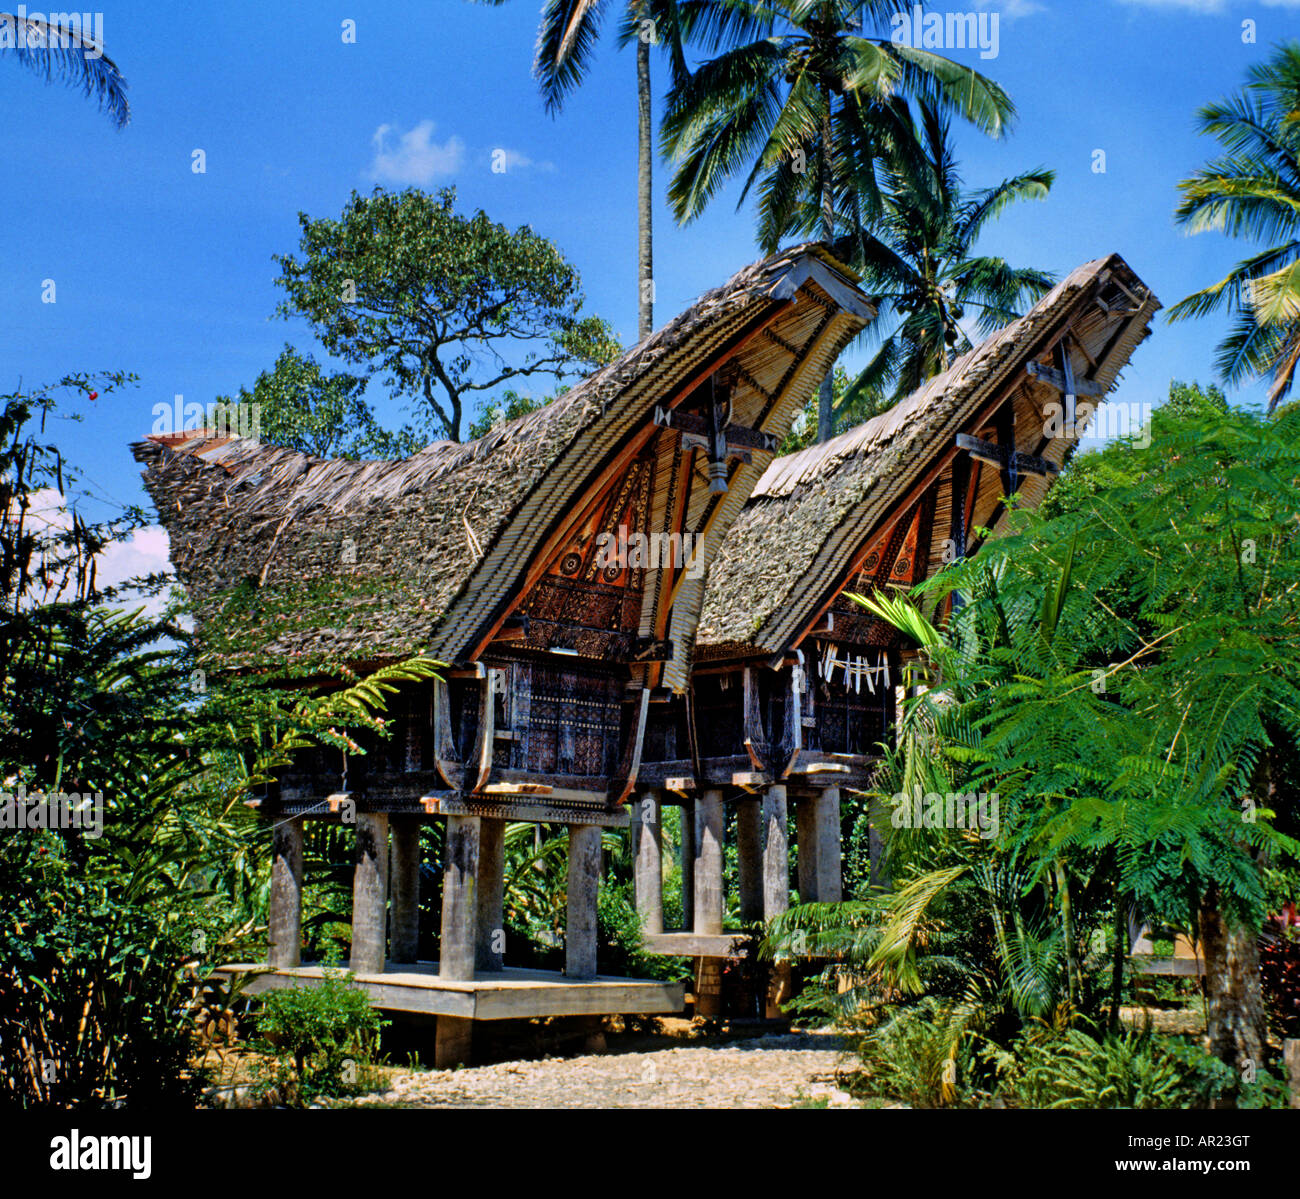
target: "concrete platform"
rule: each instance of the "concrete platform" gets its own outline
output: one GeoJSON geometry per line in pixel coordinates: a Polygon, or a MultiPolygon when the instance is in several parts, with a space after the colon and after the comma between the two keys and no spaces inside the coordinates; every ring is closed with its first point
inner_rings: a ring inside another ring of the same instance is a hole
{"type": "MultiPolygon", "coordinates": [[[[678,1013],[684,1009],[684,984],[604,976],[586,981],[570,981],[560,973],[509,967],[500,972],[478,973],[473,982],[440,980],[437,963],[423,962],[416,964],[389,964],[384,974],[356,974],[353,984],[367,990],[372,1006],[382,1010],[410,1012],[468,1020],[500,1020],[563,1016],[678,1013]]],[[[242,973],[252,976],[243,989],[249,995],[320,981],[325,973],[318,964],[291,968],[273,968],[264,963],[237,963],[220,966],[213,973],[228,978],[242,973]]]]}

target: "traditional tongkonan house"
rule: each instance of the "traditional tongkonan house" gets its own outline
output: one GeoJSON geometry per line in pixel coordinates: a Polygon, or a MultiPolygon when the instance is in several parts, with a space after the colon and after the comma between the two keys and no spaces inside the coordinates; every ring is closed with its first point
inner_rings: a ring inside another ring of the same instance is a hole
{"type": "Polygon", "coordinates": [[[596,904],[602,829],[627,826],[651,700],[688,687],[706,570],[793,419],[843,347],[875,314],[844,268],[818,246],[806,245],[749,267],[608,366],[542,409],[466,444],[438,443],[403,461],[321,460],[249,440],[192,434],[153,437],[133,447],[171,542],[172,561],[196,608],[198,629],[220,669],[258,669],[287,660],[343,663],[363,671],[421,653],[448,665],[437,682],[406,686],[390,705],[394,736],[369,742],[364,756],[330,748],[300,755],[261,805],[275,827],[269,965],[252,990],[314,976],[300,965],[303,820],[356,821],[351,966],[379,1006],[435,1014],[440,1063],[466,1060],[472,1020],[679,1009],[681,986],[596,977],[596,904]],[[569,848],[565,976],[502,967],[503,831],[507,820],[566,825],[569,848]],[[439,964],[417,966],[420,821],[447,820],[439,964]]]}
{"type": "MultiPolygon", "coordinates": [[[[891,410],[827,442],[772,462],[710,565],[689,690],[651,707],[640,779],[646,824],[635,828],[638,903],[653,951],[711,960],[737,956],[739,941],[723,930],[724,803],[737,803],[739,914],[745,923],[769,919],[789,904],[787,813],[794,802],[797,834],[797,888],[803,902],[841,899],[841,791],[867,784],[883,743],[891,743],[903,645],[898,633],[846,597],[887,588],[906,589],[980,545],[971,530],[1000,527],[1010,495],[1022,506],[1036,506],[1147,329],[1160,303],[1120,257],[1112,256],[1078,268],[1023,317],[996,333],[891,410]],[[681,805],[685,930],[663,933],[661,804],[681,805]]],[[[697,1002],[710,988],[697,977],[697,1002]]]]}

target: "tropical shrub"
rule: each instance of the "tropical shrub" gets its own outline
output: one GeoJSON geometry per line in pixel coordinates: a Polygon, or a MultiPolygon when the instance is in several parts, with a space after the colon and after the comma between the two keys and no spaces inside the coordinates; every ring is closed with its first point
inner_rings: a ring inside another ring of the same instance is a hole
{"type": "Polygon", "coordinates": [[[366,992],[352,984],[354,975],[327,965],[320,985],[299,985],[266,992],[256,1019],[257,1047],[269,1056],[260,1063],[254,1094],[291,1106],[305,1106],[321,1096],[349,1096],[371,1088],[380,1030],[388,1024],[370,1004],[366,992]]]}

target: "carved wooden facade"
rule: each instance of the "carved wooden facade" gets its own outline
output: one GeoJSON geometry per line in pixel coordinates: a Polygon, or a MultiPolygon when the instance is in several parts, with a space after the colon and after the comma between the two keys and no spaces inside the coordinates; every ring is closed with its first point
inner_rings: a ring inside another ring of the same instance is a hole
{"type": "MultiPolygon", "coordinates": [[[[356,820],[352,969],[372,975],[417,953],[418,822],[433,817],[448,819],[439,969],[444,980],[469,980],[502,967],[492,934],[500,930],[504,821],[523,820],[568,825],[570,848],[566,976],[579,980],[595,973],[595,901],[601,828],[627,826],[626,802],[636,786],[652,698],[688,685],[707,566],[797,413],[842,348],[874,314],[844,270],[816,245],[785,252],[747,269],[614,363],[547,406],[467,446],[435,445],[403,463],[318,462],[293,452],[197,434],[151,440],[135,447],[172,544],[178,573],[200,605],[202,628],[219,631],[225,598],[255,578],[254,592],[278,597],[279,623],[253,624],[247,638],[263,644],[259,666],[278,656],[317,652],[361,667],[422,652],[447,664],[437,682],[405,686],[389,709],[391,738],[362,740],[360,754],[324,748],[299,755],[262,807],[277,826],[271,963],[298,967],[302,820],[356,820]]],[[[461,1035],[452,1021],[438,1033],[451,1055],[461,1035]]]]}
{"type": "Polygon", "coordinates": [[[1118,255],[1077,269],[1029,313],[984,342],[895,408],[835,439],[772,463],[711,565],[690,689],[651,704],[641,782],[652,818],[666,804],[684,807],[686,929],[664,934],[655,833],[646,825],[637,828],[640,905],[657,952],[733,953],[734,936],[722,932],[721,847],[703,850],[725,825],[723,803],[738,803],[741,909],[746,918],[770,918],[788,904],[784,822],[793,803],[798,829],[798,890],[803,901],[840,899],[840,793],[867,785],[884,745],[891,745],[904,661],[912,651],[898,633],[849,597],[911,588],[949,563],[978,550],[983,529],[1002,525],[1008,496],[1036,505],[1082,434],[1086,402],[1094,405],[1107,395],[1160,305],[1118,255]]]}

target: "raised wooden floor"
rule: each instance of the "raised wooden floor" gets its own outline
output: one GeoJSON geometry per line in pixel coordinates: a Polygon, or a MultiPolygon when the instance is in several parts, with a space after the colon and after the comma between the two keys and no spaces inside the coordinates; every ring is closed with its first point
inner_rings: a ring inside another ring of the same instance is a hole
{"type": "Polygon", "coordinates": [[[644,950],[649,955],[742,959],[756,939],[752,934],[741,932],[712,935],[680,931],[657,934],[645,934],[644,939],[644,950]]]}
{"type": "MultiPolygon", "coordinates": [[[[500,1020],[563,1016],[678,1013],[684,1009],[684,984],[604,976],[586,981],[571,981],[559,973],[510,967],[494,973],[479,973],[473,981],[447,981],[438,976],[438,963],[399,964],[390,963],[383,974],[357,974],[352,983],[368,992],[372,1006],[382,1010],[412,1012],[470,1020],[500,1020]]],[[[252,994],[320,981],[325,973],[319,965],[275,969],[265,964],[240,963],[220,966],[214,973],[228,978],[241,973],[251,975],[243,991],[252,994]]]]}

